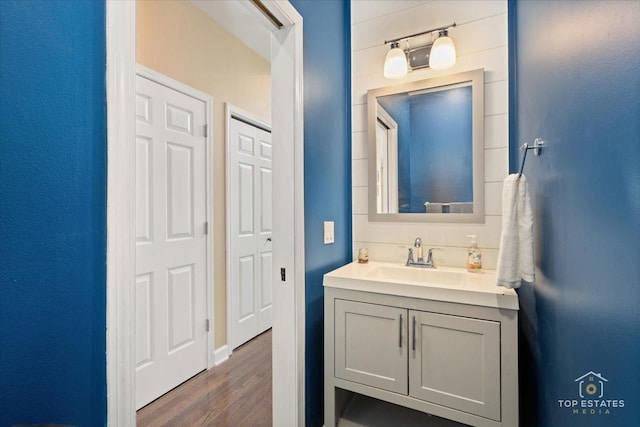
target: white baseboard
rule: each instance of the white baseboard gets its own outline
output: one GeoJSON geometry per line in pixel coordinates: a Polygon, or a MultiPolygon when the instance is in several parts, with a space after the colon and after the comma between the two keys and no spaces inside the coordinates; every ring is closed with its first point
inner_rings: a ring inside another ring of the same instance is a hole
{"type": "Polygon", "coordinates": [[[228,360],[229,356],[231,355],[231,351],[228,345],[223,345],[214,351],[214,366],[217,366],[223,363],[228,360]]]}

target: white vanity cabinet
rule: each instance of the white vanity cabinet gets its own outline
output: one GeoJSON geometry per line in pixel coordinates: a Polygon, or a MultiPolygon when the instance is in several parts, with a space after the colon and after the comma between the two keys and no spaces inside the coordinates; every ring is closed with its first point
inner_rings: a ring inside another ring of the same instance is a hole
{"type": "Polygon", "coordinates": [[[496,306],[476,305],[455,301],[443,301],[436,292],[435,299],[408,296],[402,291],[387,293],[371,292],[370,288],[361,289],[357,280],[352,287],[348,281],[331,281],[325,278],[325,426],[335,426],[352,397],[357,394],[389,402],[472,426],[499,426],[516,427],[518,423],[517,338],[517,297],[512,290],[516,305],[496,301],[496,306]]]}
{"type": "Polygon", "coordinates": [[[359,383],[398,393],[407,394],[408,389],[407,340],[407,310],[400,308],[342,300],[335,300],[335,376],[342,379],[359,383]]]}

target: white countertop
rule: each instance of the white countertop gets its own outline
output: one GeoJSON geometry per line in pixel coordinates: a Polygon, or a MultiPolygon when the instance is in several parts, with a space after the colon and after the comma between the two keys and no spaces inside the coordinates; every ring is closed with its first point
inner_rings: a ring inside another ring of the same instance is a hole
{"type": "Polygon", "coordinates": [[[380,268],[405,269],[417,269],[417,267],[407,267],[401,264],[371,261],[362,265],[356,261],[325,274],[323,284],[326,287],[370,292],[391,295],[474,305],[515,310],[519,309],[518,297],[516,292],[512,289],[503,288],[496,285],[496,272],[492,270],[485,270],[479,273],[469,273],[464,269],[459,268],[441,267],[430,271],[439,272],[456,272],[464,275],[459,283],[453,284],[431,283],[403,278],[396,279],[387,277],[383,280],[375,274],[375,270],[380,268]]]}

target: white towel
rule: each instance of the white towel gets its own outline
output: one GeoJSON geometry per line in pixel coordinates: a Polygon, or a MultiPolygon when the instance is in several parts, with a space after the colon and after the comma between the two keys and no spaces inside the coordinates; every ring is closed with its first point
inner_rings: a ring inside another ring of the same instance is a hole
{"type": "Polygon", "coordinates": [[[510,174],[504,181],[502,199],[502,230],[497,267],[497,285],[509,288],[518,288],[521,284],[521,279],[530,282],[534,282],[533,229],[533,216],[527,182],[525,176],[520,177],[516,174],[510,174]]]}

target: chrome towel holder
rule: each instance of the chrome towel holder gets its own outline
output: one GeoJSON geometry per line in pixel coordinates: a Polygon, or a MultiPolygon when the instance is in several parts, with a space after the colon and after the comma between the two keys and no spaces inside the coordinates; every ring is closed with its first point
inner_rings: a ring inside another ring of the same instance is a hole
{"type": "Polygon", "coordinates": [[[520,147],[520,151],[524,151],[523,158],[518,176],[519,179],[522,175],[528,151],[532,149],[534,150],[534,155],[539,156],[545,143],[543,139],[539,138],[534,138],[533,146],[529,146],[529,144],[525,143],[520,147]]]}

